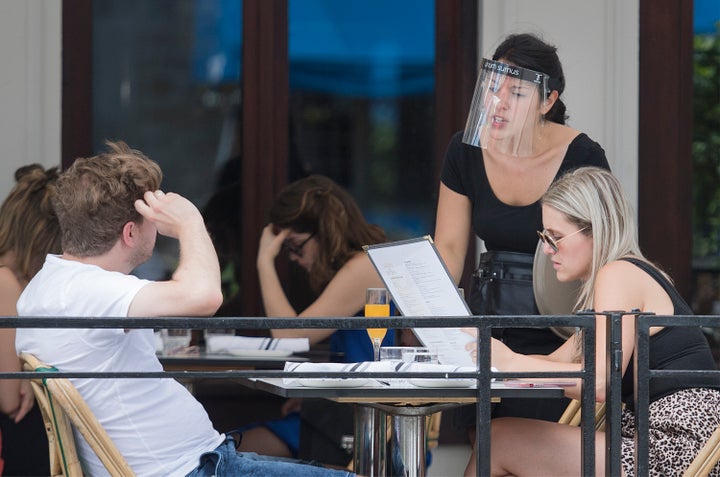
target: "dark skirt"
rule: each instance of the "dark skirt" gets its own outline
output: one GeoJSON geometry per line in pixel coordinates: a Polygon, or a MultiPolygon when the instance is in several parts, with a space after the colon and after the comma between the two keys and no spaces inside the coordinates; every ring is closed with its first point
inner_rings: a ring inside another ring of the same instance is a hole
{"type": "Polygon", "coordinates": [[[15,423],[7,416],[0,414],[0,427],[2,434],[2,457],[5,461],[3,476],[49,476],[49,453],[47,437],[41,413],[36,404],[31,410],[19,423],[15,423]]]}
{"type": "MultiPolygon", "coordinates": [[[[682,475],[711,435],[720,424],[720,390],[697,388],[692,388],[679,391],[652,402],[649,408],[649,475],[659,476],[682,475]]],[[[633,411],[624,408],[622,415],[622,465],[627,477],[634,476],[634,452],[635,420],[633,411]]],[[[720,476],[720,463],[711,470],[710,476],[720,476]]]]}

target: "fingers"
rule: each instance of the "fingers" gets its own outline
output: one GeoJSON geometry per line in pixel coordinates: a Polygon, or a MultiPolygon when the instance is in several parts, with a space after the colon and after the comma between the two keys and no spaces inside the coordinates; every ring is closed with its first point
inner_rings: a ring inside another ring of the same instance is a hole
{"type": "Polygon", "coordinates": [[[35,400],[29,383],[26,385],[22,385],[20,388],[20,405],[13,417],[14,422],[16,423],[22,420],[32,408],[35,400]]]}
{"type": "Polygon", "coordinates": [[[147,217],[152,214],[152,210],[153,206],[157,206],[162,198],[166,196],[164,192],[160,190],[154,191],[146,191],[144,194],[142,199],[137,199],[134,204],[136,209],[143,217],[147,217]]]}
{"type": "Polygon", "coordinates": [[[264,227],[260,240],[259,247],[259,254],[269,253],[273,258],[279,254],[282,244],[290,232],[290,229],[282,229],[276,235],[273,230],[274,228],[273,224],[269,224],[264,227]]]}
{"type": "Polygon", "coordinates": [[[265,237],[277,240],[284,240],[290,232],[290,229],[284,228],[286,229],[280,229],[279,232],[275,233],[276,227],[274,224],[270,223],[263,228],[262,235],[265,237]]]}

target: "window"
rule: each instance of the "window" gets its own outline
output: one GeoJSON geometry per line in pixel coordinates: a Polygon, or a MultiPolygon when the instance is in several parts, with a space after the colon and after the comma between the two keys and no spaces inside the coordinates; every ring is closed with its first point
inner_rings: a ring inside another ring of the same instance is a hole
{"type": "MultiPolygon", "coordinates": [[[[265,219],[264,206],[285,183],[308,173],[327,174],[352,192],[370,221],[381,224],[393,239],[432,233],[439,173],[443,152],[451,133],[462,128],[475,77],[477,3],[471,0],[358,0],[342,2],[327,0],[293,0],[274,2],[259,0],[66,0],[63,4],[63,65],[66,79],[63,91],[63,162],[66,167],[77,156],[95,154],[106,139],[121,139],[159,162],[165,174],[164,187],[185,195],[207,214],[221,256],[228,299],[234,295],[240,304],[221,313],[238,316],[261,314],[254,265],[258,238],[265,219]],[[463,52],[437,57],[434,47],[463,52]]],[[[155,260],[139,272],[157,278],[174,268],[175,242],[159,240],[155,260]]]]}

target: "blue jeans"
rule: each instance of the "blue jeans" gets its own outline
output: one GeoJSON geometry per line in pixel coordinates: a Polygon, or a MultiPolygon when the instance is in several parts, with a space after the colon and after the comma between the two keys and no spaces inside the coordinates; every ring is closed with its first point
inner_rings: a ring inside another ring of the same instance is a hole
{"type": "Polygon", "coordinates": [[[226,441],[213,451],[204,453],[200,457],[198,467],[188,474],[187,477],[233,477],[237,476],[264,477],[351,477],[356,475],[350,472],[319,467],[309,463],[291,459],[277,457],[263,456],[253,453],[241,453],[236,451],[235,442],[231,436],[227,436],[226,441]]]}

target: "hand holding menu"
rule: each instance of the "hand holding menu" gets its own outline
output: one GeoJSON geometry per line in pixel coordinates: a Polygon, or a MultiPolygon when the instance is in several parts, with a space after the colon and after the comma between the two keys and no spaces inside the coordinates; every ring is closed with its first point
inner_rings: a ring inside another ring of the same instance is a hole
{"type": "MultiPolygon", "coordinates": [[[[470,312],[430,237],[419,238],[364,247],[401,314],[407,316],[471,316],[470,312]]],[[[457,328],[417,328],[412,331],[424,345],[437,350],[441,363],[459,366],[476,366],[466,346],[477,338],[457,328]]]]}

